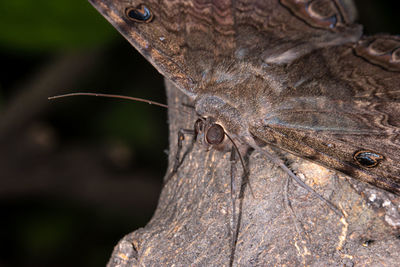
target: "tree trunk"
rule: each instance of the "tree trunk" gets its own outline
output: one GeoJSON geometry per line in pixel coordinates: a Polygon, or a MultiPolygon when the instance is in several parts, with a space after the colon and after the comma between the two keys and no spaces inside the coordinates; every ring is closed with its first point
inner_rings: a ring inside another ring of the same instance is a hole
{"type": "MultiPolygon", "coordinates": [[[[291,180],[285,172],[254,150],[243,156],[249,170],[248,183],[243,182],[243,169],[239,161],[231,162],[231,153],[212,150],[206,151],[202,145],[196,142],[192,148],[192,136],[186,136],[180,158],[187,152],[176,174],[169,179],[162,190],[157,209],[151,221],[144,227],[124,237],[115,248],[108,266],[264,266],[280,265],[297,266],[303,265],[318,266],[350,266],[356,265],[381,266],[398,266],[400,262],[400,238],[399,234],[400,218],[399,214],[400,198],[282,151],[272,148],[265,148],[286,161],[287,165],[304,181],[336,206],[345,214],[344,219],[337,215],[323,202],[291,180]],[[232,212],[231,178],[236,188],[233,199],[237,210],[232,212]]],[[[197,118],[194,110],[181,104],[191,101],[170,83],[166,81],[169,108],[170,140],[169,167],[167,175],[172,171],[178,144],[177,135],[179,129],[192,129],[197,118]]]]}

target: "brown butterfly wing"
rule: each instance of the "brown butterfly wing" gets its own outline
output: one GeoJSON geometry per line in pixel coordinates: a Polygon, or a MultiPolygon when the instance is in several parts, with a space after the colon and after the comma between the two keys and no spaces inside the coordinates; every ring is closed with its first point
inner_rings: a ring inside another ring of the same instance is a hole
{"type": "Polygon", "coordinates": [[[300,56],[309,52],[318,47],[331,46],[358,40],[361,34],[361,26],[352,24],[354,14],[348,6],[338,6],[335,1],[315,1],[311,4],[303,3],[298,4],[293,0],[253,0],[223,1],[219,0],[173,1],[139,0],[132,1],[120,0],[89,0],[122,34],[129,42],[155,66],[160,73],[173,82],[188,95],[196,96],[200,90],[198,85],[208,71],[220,65],[231,65],[243,60],[255,66],[288,63],[300,56]],[[148,24],[130,20],[125,10],[143,5],[149,9],[153,16],[152,20],[148,24]]]}
{"type": "Polygon", "coordinates": [[[350,1],[319,0],[315,1],[276,0],[258,1],[154,1],[90,0],[95,7],[165,76],[187,94],[197,99],[207,95],[217,96],[236,108],[248,123],[249,129],[255,137],[277,146],[391,191],[399,193],[399,170],[397,166],[400,159],[398,149],[399,109],[398,40],[394,37],[383,37],[376,40],[364,39],[360,41],[361,27],[353,24],[354,14],[350,1]],[[126,14],[127,7],[137,7],[142,3],[152,12],[153,18],[150,23],[140,23],[130,20],[126,14]],[[365,152],[375,153],[382,158],[376,166],[367,168],[358,162],[378,159],[365,152]]]}
{"type": "Polygon", "coordinates": [[[287,91],[282,93],[273,109],[273,113],[264,114],[264,119],[255,123],[251,131],[260,139],[337,170],[395,193],[400,194],[400,37],[385,35],[362,38],[357,44],[326,48],[316,51],[311,55],[301,58],[290,66],[290,80],[287,91]]]}

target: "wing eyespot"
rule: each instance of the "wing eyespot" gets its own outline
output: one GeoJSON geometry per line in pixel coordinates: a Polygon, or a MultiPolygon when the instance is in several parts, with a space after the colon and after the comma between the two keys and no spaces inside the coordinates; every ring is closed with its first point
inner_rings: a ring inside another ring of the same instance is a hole
{"type": "Polygon", "coordinates": [[[125,13],[126,16],[129,20],[141,23],[147,23],[151,22],[153,18],[153,14],[147,6],[143,4],[141,4],[136,7],[130,7],[126,8],[125,13]]]}
{"type": "Polygon", "coordinates": [[[364,37],[358,41],[354,49],[356,55],[363,58],[371,63],[379,66],[387,70],[396,72],[400,72],[400,39],[398,36],[380,35],[376,35],[378,36],[364,37]]]}
{"type": "Polygon", "coordinates": [[[361,150],[362,151],[358,151],[354,154],[353,158],[357,163],[358,164],[363,167],[370,168],[376,167],[384,158],[382,155],[376,153],[371,151],[361,150]]]}

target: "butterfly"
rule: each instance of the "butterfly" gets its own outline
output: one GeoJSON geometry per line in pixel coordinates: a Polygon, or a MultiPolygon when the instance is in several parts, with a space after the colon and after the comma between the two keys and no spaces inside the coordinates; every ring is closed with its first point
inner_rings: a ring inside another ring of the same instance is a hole
{"type": "MultiPolygon", "coordinates": [[[[194,108],[201,119],[196,122],[195,131],[207,146],[218,146],[224,132],[239,148],[243,145],[263,152],[266,145],[271,145],[396,194],[400,195],[400,76],[400,37],[388,35],[363,36],[362,27],[354,22],[355,13],[350,1],[318,0],[202,0],[190,1],[176,0],[166,1],[144,0],[89,0],[122,34],[168,80],[167,85],[176,87],[194,102],[194,108]]],[[[167,262],[170,258],[162,258],[166,250],[177,258],[176,263],[189,262],[205,262],[196,250],[185,253],[176,241],[183,237],[182,245],[201,245],[205,242],[218,242],[218,238],[202,242],[198,230],[183,230],[179,213],[171,224],[173,229],[165,231],[152,224],[151,231],[136,232],[120,243],[118,253],[127,251],[128,245],[133,246],[132,255],[147,252],[152,246],[141,245],[149,235],[153,235],[158,245],[146,262],[155,265],[167,262]],[[200,239],[196,244],[192,239],[191,231],[200,239]],[[191,255],[199,255],[190,261],[191,255]]],[[[252,239],[258,248],[243,242],[240,249],[248,253],[238,253],[237,262],[245,262],[247,267],[252,261],[274,264],[282,253],[288,255],[287,262],[292,264],[298,259],[287,251],[277,252],[269,239],[278,236],[291,240],[290,234],[252,233],[261,229],[277,229],[265,227],[250,227],[251,222],[247,222],[243,236],[252,239]],[[272,259],[267,260],[267,253],[272,259]]],[[[222,257],[219,249],[206,250],[206,257],[214,258],[213,264],[222,257]]],[[[215,229],[213,233],[217,238],[224,235],[209,219],[205,221],[210,224],[205,229],[215,229]]],[[[320,250],[324,239],[316,238],[310,243],[320,250]]],[[[268,212],[256,209],[255,204],[245,218],[250,218],[253,212],[268,212]]],[[[334,222],[325,222],[323,228],[338,227],[334,222]]],[[[165,218],[156,214],[154,221],[164,222],[165,218]]],[[[302,243],[298,242],[296,249],[301,250],[302,243]]],[[[346,224],[342,233],[346,240],[346,224]]],[[[265,224],[281,223],[267,220],[265,224]]],[[[221,248],[213,243],[209,248],[221,248]]],[[[230,266],[235,261],[231,253],[230,266]]],[[[307,255],[307,246],[302,255],[307,255]]],[[[198,227],[195,222],[190,227],[198,227]]],[[[338,261],[344,258],[339,254],[338,261]]]]}
{"type": "Polygon", "coordinates": [[[400,60],[400,37],[388,35],[362,36],[362,27],[354,22],[354,13],[347,2],[323,1],[270,0],[266,1],[150,1],[89,0],[156,69],[194,101],[196,112],[203,117],[210,117],[221,125],[229,135],[254,148],[259,148],[261,143],[275,146],[294,154],[396,194],[400,194],[400,60]]]}

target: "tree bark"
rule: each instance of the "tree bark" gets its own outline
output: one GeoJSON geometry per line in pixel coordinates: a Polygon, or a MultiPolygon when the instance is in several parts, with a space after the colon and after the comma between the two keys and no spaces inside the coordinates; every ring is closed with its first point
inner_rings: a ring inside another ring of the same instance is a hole
{"type": "MultiPolygon", "coordinates": [[[[323,202],[291,180],[285,172],[254,150],[243,156],[249,170],[248,183],[244,182],[243,169],[239,161],[231,162],[231,153],[212,150],[207,151],[200,143],[195,143],[192,148],[192,136],[185,136],[181,156],[188,151],[176,174],[166,183],[161,193],[157,209],[152,219],[145,227],[125,236],[115,248],[107,266],[268,266],[277,265],[300,266],[351,266],[355,265],[380,266],[398,266],[400,262],[400,237],[399,233],[400,221],[400,198],[396,196],[282,151],[267,147],[263,148],[285,160],[287,165],[306,183],[335,205],[346,215],[342,218],[335,213],[323,202]],[[237,189],[233,197],[237,211],[232,212],[231,178],[237,189]],[[235,237],[233,229],[237,229],[237,241],[235,237]]],[[[166,81],[169,108],[170,138],[169,166],[166,177],[172,170],[177,149],[178,129],[192,129],[197,118],[194,110],[181,104],[192,102],[168,81],[166,81]]]]}

